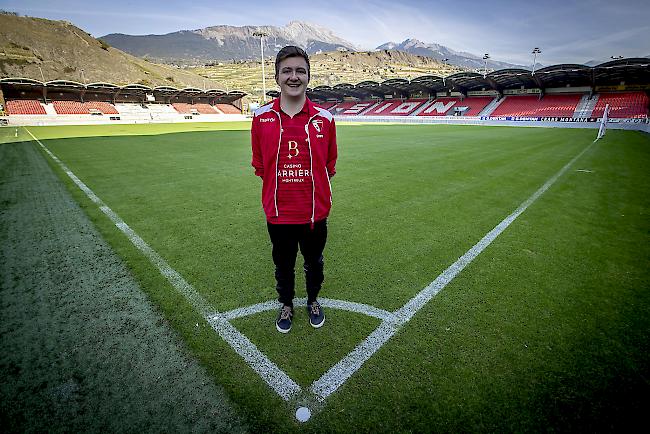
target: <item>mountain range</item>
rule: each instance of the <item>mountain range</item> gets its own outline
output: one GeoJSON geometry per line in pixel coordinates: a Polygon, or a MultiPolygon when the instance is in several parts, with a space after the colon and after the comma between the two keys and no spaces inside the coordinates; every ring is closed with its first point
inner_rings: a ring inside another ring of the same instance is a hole
{"type": "MultiPolygon", "coordinates": [[[[436,43],[426,43],[413,38],[407,39],[400,43],[388,42],[377,47],[380,51],[385,49],[402,51],[417,55],[431,57],[437,60],[447,59],[446,62],[450,64],[470,69],[483,69],[486,65],[483,58],[468,52],[460,52],[436,43]]],[[[492,69],[519,68],[530,69],[529,66],[518,65],[505,62],[488,59],[487,64],[487,68],[492,69]]]]}
{"type": "Polygon", "coordinates": [[[139,35],[109,34],[99,38],[112,46],[136,56],[167,63],[188,64],[202,64],[216,60],[227,61],[252,60],[260,58],[260,37],[256,33],[265,33],[264,50],[266,55],[273,56],[285,45],[299,45],[311,54],[342,49],[356,52],[355,45],[337,36],[329,29],[313,24],[297,21],[293,21],[283,27],[271,26],[244,26],[240,27],[223,25],[213,26],[195,30],[184,30],[162,35],[139,35]]]}
{"type": "MultiPolygon", "coordinates": [[[[108,34],[100,38],[112,46],[136,56],[159,62],[186,65],[204,64],[216,61],[235,61],[260,59],[260,38],[254,34],[261,32],[267,35],[264,39],[264,51],[266,56],[274,56],[282,46],[291,44],[303,47],[310,54],[332,51],[358,51],[357,45],[337,36],[331,30],[311,23],[293,21],[283,27],[271,26],[245,26],[239,27],[222,25],[193,30],[183,30],[162,35],[140,35],[108,34]]],[[[388,42],[377,47],[376,50],[397,50],[417,55],[431,57],[437,60],[447,59],[449,64],[471,69],[480,69],[486,67],[483,58],[471,53],[457,51],[435,43],[427,43],[414,39],[407,39],[400,43],[388,42]]],[[[514,68],[523,66],[489,59],[487,65],[489,69],[514,68]]]]}

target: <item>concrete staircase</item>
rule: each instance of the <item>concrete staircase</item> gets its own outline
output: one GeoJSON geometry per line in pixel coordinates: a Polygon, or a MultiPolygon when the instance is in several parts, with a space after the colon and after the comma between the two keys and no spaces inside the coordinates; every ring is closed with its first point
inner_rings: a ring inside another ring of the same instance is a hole
{"type": "Polygon", "coordinates": [[[577,105],[572,117],[575,118],[587,118],[591,117],[593,111],[599,99],[598,94],[594,94],[590,99],[588,94],[584,94],[581,99],[577,105]]]}
{"type": "Polygon", "coordinates": [[[479,116],[490,116],[497,107],[505,100],[505,96],[500,98],[497,97],[484,108],[478,115],[479,116]]]}

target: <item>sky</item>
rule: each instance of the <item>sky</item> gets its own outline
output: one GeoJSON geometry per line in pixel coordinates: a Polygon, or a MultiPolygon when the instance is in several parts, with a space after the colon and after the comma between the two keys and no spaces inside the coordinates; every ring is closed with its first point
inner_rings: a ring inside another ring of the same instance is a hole
{"type": "Polygon", "coordinates": [[[298,0],[278,2],[267,0],[223,1],[195,0],[142,0],[138,1],[120,0],[104,1],[82,0],[0,0],[0,9],[25,15],[69,21],[96,37],[111,33],[140,34],[164,34],[180,30],[190,30],[217,25],[268,25],[283,26],[294,20],[305,21],[331,29],[335,34],[362,49],[369,50],[389,41],[398,42],[411,38],[482,56],[489,52],[491,59],[529,66],[533,61],[532,48],[539,47],[542,51],[536,61],[546,65],[561,63],[585,63],[591,60],[610,60],[610,56],[639,57],[650,56],[650,0],[536,1],[521,0],[461,1],[434,1],[340,0],[312,1],[298,0]]]}

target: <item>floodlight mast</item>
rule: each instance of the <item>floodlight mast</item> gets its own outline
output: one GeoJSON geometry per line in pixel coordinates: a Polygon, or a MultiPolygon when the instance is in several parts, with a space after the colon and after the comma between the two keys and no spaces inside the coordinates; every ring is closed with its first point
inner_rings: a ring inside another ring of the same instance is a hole
{"type": "Polygon", "coordinates": [[[483,58],[485,62],[485,64],[484,79],[487,75],[487,62],[490,57],[488,53],[485,53],[483,57],[483,58]]]}
{"type": "Polygon", "coordinates": [[[540,48],[536,47],[535,47],[532,52],[532,53],[534,56],[533,66],[531,75],[534,75],[535,71],[536,63],[536,58],[537,54],[541,54],[541,52],[540,48]]]}
{"type": "Polygon", "coordinates": [[[615,56],[613,55],[609,57],[614,60],[616,60],[623,59],[624,57],[620,55],[615,56]]]}
{"type": "Polygon", "coordinates": [[[268,33],[261,31],[257,31],[253,33],[253,36],[259,36],[260,38],[261,57],[262,67],[263,90],[263,102],[266,103],[266,96],[265,73],[264,56],[263,45],[263,41],[264,37],[268,36],[268,33]]]}

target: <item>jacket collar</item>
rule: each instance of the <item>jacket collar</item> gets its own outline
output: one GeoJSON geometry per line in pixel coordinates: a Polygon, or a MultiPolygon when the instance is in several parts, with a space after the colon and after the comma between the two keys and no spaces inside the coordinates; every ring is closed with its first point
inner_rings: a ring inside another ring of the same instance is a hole
{"type": "MultiPolygon", "coordinates": [[[[306,100],[307,112],[310,118],[315,115],[319,113],[317,109],[308,97],[306,97],[306,100]]],[[[279,113],[280,113],[281,108],[280,107],[280,97],[279,97],[274,100],[273,99],[272,106],[273,110],[279,113]]]]}

